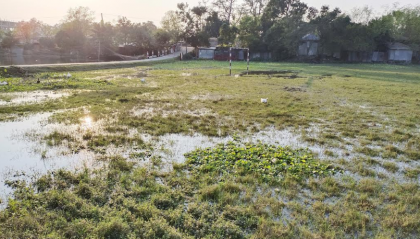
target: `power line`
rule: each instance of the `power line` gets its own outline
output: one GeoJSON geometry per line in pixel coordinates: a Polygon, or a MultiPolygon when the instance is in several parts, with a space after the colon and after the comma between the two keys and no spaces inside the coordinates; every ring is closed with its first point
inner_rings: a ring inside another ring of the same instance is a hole
{"type": "Polygon", "coordinates": [[[104,13],[104,15],[112,16],[121,17],[125,17],[134,19],[147,20],[159,20],[161,19],[153,18],[146,18],[134,17],[122,15],[118,15],[112,14],[104,13]]]}

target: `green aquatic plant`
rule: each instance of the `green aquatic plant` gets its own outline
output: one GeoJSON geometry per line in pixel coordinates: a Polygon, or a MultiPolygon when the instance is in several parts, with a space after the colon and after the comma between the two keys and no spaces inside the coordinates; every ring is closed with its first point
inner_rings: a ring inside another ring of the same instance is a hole
{"type": "Polygon", "coordinates": [[[256,144],[248,143],[243,145],[238,142],[231,142],[224,144],[220,144],[213,148],[198,149],[185,155],[187,159],[187,163],[191,168],[192,172],[199,174],[205,172],[216,172],[220,174],[236,174],[240,175],[253,174],[259,179],[265,182],[278,181],[282,180],[284,174],[289,174],[299,179],[310,176],[325,176],[332,175],[341,171],[329,164],[324,163],[314,158],[310,151],[303,149],[299,149],[295,150],[288,147],[277,146],[260,143],[256,144]]]}

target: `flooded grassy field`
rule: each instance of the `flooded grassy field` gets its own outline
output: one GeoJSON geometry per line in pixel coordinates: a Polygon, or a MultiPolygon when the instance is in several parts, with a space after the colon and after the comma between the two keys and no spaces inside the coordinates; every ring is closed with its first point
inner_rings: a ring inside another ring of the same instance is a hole
{"type": "Polygon", "coordinates": [[[419,238],[420,227],[420,68],[416,66],[357,64],[341,64],[323,65],[288,63],[251,63],[251,73],[246,75],[246,63],[234,62],[232,77],[225,62],[194,61],[157,63],[153,65],[114,69],[63,69],[19,74],[2,71],[0,93],[0,238],[419,238]],[[261,99],[267,99],[268,103],[261,103],[261,99]]]}

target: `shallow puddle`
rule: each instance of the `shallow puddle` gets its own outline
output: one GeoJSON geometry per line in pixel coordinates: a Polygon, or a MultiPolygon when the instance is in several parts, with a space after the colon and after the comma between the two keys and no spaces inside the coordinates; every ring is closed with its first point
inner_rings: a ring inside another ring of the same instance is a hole
{"type": "Polygon", "coordinates": [[[38,140],[33,140],[28,137],[27,133],[35,129],[41,132],[47,129],[47,120],[51,113],[34,114],[18,121],[0,123],[0,198],[4,199],[12,191],[4,185],[4,181],[13,177],[18,172],[25,172],[26,175],[32,175],[41,174],[51,170],[62,168],[79,168],[83,166],[89,166],[93,164],[94,155],[86,151],[75,154],[61,154],[62,148],[51,148],[44,144],[40,144],[38,140]]]}
{"type": "MultiPolygon", "coordinates": [[[[174,162],[181,163],[185,161],[184,154],[199,148],[203,148],[212,147],[218,144],[234,140],[232,137],[210,137],[199,134],[188,135],[172,134],[158,137],[157,142],[157,149],[161,149],[162,156],[170,162],[174,162]]],[[[271,127],[254,134],[247,134],[239,135],[243,142],[250,142],[254,143],[261,142],[267,144],[275,145],[284,147],[288,146],[292,148],[307,148],[310,150],[320,158],[328,158],[324,153],[326,149],[330,150],[340,156],[344,154],[340,149],[332,148],[328,148],[323,146],[311,145],[303,141],[299,135],[288,129],[282,130],[278,130],[273,127],[271,127]]]]}
{"type": "Polygon", "coordinates": [[[68,96],[71,94],[69,92],[59,91],[35,91],[31,92],[24,92],[4,93],[0,93],[0,106],[5,105],[9,105],[30,104],[39,103],[51,100],[55,100],[64,97],[68,96]]]}

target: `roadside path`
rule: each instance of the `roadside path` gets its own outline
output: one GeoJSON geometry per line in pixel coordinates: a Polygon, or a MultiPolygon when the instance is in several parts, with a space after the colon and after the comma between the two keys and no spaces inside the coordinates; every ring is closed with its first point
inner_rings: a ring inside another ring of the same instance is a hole
{"type": "MultiPolygon", "coordinates": [[[[167,55],[159,57],[147,59],[137,60],[120,61],[100,62],[96,62],[74,63],[66,63],[50,64],[46,64],[24,65],[12,65],[0,66],[0,68],[4,68],[17,67],[27,69],[35,68],[54,67],[65,67],[70,66],[68,67],[88,66],[97,67],[102,66],[106,67],[107,66],[117,66],[132,65],[138,63],[156,62],[161,61],[169,60],[177,58],[181,52],[181,51],[179,51],[172,54],[167,55]]],[[[188,47],[188,52],[191,52],[194,48],[192,47],[188,47]]],[[[185,53],[185,47],[182,52],[185,53]]]]}

